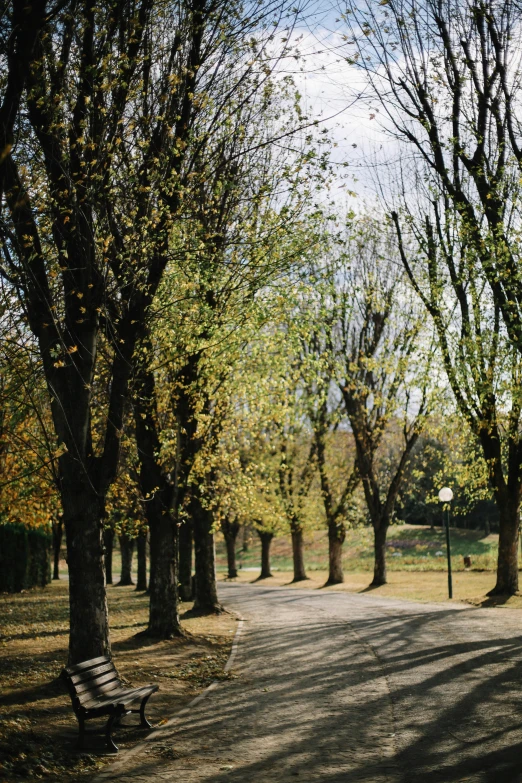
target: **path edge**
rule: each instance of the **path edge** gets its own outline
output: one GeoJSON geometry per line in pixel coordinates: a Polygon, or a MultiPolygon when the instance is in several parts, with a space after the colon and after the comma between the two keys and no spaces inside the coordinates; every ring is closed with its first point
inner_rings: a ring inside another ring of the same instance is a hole
{"type": "MultiPolygon", "coordinates": [[[[215,680],[204,690],[163,724],[155,729],[144,739],[128,750],[121,751],[117,759],[113,763],[109,764],[91,780],[91,783],[103,783],[118,775],[121,769],[127,761],[145,748],[151,743],[160,739],[162,734],[176,723],[179,719],[185,715],[197,704],[202,701],[219,685],[221,681],[215,680]]],[[[226,609],[228,613],[237,617],[238,622],[229,657],[223,671],[228,674],[238,653],[240,638],[245,621],[242,615],[238,611],[226,609]]]]}

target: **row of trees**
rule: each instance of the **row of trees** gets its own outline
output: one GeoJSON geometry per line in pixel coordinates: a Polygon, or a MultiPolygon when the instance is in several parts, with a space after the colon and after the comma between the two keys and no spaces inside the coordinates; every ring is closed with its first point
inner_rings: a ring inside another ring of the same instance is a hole
{"type": "MultiPolygon", "coordinates": [[[[314,435],[309,458],[317,460],[326,517],[329,521],[333,569],[335,541],[341,542],[346,500],[360,480],[375,533],[376,559],[374,583],[384,580],[384,541],[402,477],[429,412],[436,410],[439,390],[451,390],[457,408],[471,435],[471,450],[478,442],[499,515],[499,551],[496,593],[509,594],[518,590],[518,548],[522,462],[520,448],[520,290],[519,251],[520,129],[517,118],[520,105],[520,28],[517,5],[510,1],[466,5],[428,0],[424,3],[371,1],[353,5],[339,15],[342,24],[349,29],[343,54],[366,74],[371,118],[380,107],[385,131],[394,137],[404,164],[393,168],[393,181],[379,183],[395,233],[386,250],[373,246],[366,270],[363,256],[372,243],[367,235],[339,266],[332,265],[330,242],[323,243],[307,276],[314,290],[307,298],[304,317],[298,300],[293,307],[304,327],[295,359],[302,369],[298,394],[310,401],[306,415],[314,435]],[[356,450],[353,471],[346,472],[346,485],[335,503],[323,461],[323,434],[339,414],[336,396],[342,401],[341,407],[356,450]],[[384,483],[376,478],[375,455],[387,425],[399,426],[401,418],[404,441],[384,483]],[[434,337],[420,327],[427,311],[434,337]],[[436,376],[439,365],[446,371],[442,384],[436,376]]],[[[308,472],[301,475],[301,489],[306,491],[308,472]]]]}
{"type": "Polygon", "coordinates": [[[110,489],[125,465],[120,458],[129,440],[151,540],[150,634],[168,637],[181,633],[178,612],[178,534],[189,508],[194,530],[197,578],[196,607],[205,612],[218,609],[213,568],[212,520],[204,497],[209,461],[202,458],[219,433],[219,411],[214,411],[213,388],[227,381],[225,364],[216,377],[205,349],[216,339],[218,327],[233,332],[235,318],[276,271],[291,262],[297,248],[288,248],[282,229],[300,218],[316,153],[304,137],[290,147],[282,142],[301,123],[290,87],[271,78],[279,59],[289,52],[274,43],[277,30],[290,27],[300,10],[279,2],[246,5],[192,0],[172,4],[150,0],[93,4],[72,1],[8,6],[2,20],[3,37],[0,180],[2,249],[8,340],[24,337],[39,385],[66,536],[71,618],[70,661],[107,653],[110,647],[105,589],[103,529],[110,489]],[[157,386],[164,374],[169,380],[168,392],[157,386]]]}
{"type": "Polygon", "coordinates": [[[351,3],[343,17],[348,59],[366,74],[371,104],[381,110],[386,129],[396,139],[404,162],[396,179],[385,188],[405,271],[436,328],[441,359],[459,411],[480,443],[500,517],[499,567],[495,592],[513,594],[518,588],[518,543],[522,465],[520,414],[521,293],[520,256],[520,179],[522,155],[520,144],[520,25],[518,4],[508,0],[463,4],[454,0],[424,0],[419,4],[405,0],[370,1],[362,4],[351,3]]]}
{"type": "MultiPolygon", "coordinates": [[[[342,549],[347,526],[370,523],[374,529],[375,557],[373,585],[386,582],[386,535],[392,520],[407,516],[414,522],[439,520],[437,490],[445,483],[460,487],[458,502],[462,516],[489,497],[486,466],[471,435],[465,431],[451,400],[433,333],[403,269],[394,236],[393,225],[359,214],[338,223],[316,215],[314,240],[308,244],[298,269],[282,281],[277,293],[267,291],[262,305],[268,309],[264,329],[252,336],[228,393],[235,399],[221,458],[227,469],[220,468],[215,489],[216,515],[231,553],[241,524],[252,524],[262,537],[282,533],[291,535],[295,582],[306,578],[303,550],[303,532],[327,525],[329,538],[329,584],[343,582],[342,549]]],[[[231,558],[228,570],[236,569],[231,558]]]]}
{"type": "MultiPolygon", "coordinates": [[[[56,519],[60,508],[67,542],[71,615],[70,661],[109,652],[105,565],[111,520],[121,513],[149,527],[151,563],[149,633],[166,639],[181,633],[177,593],[190,594],[192,547],[196,574],[195,609],[218,612],[212,532],[219,523],[230,535],[246,512],[268,536],[282,520],[291,532],[296,580],[304,578],[303,535],[307,515],[321,516],[329,530],[331,583],[342,580],[341,552],[347,523],[360,516],[361,495],[375,534],[375,585],[386,582],[385,539],[423,430],[455,407],[471,431],[468,454],[480,443],[483,465],[501,515],[497,592],[513,592],[518,586],[517,538],[522,464],[520,460],[518,222],[519,149],[515,114],[517,82],[509,52],[518,30],[510,3],[469,7],[426,0],[421,9],[405,0],[358,4],[339,18],[350,28],[349,58],[366,72],[373,102],[381,101],[392,133],[412,151],[412,162],[389,189],[389,219],[358,214],[332,218],[324,194],[329,181],[328,140],[301,112],[298,95],[278,65],[291,55],[292,29],[304,10],[283,0],[247,4],[202,0],[108,2],[99,7],[79,0],[39,1],[23,9],[8,2],[1,22],[0,219],[2,298],[2,371],[10,471],[1,487],[18,498],[22,478],[44,486],[56,519]],[[27,472],[20,470],[23,448],[31,455],[27,472]]],[[[5,504],[12,515],[17,499],[5,504]]]]}

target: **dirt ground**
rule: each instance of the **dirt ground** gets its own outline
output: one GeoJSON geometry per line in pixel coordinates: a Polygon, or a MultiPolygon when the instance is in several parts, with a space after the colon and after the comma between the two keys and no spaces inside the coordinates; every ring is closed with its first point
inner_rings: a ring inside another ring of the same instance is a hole
{"type": "MultiPolygon", "coordinates": [[[[103,755],[103,736],[88,737],[89,750],[80,754],[75,748],[77,725],[68,696],[58,678],[67,658],[68,628],[67,582],[59,581],[45,588],[14,595],[0,594],[0,783],[9,783],[26,778],[46,779],[58,783],[74,783],[90,777],[113,757],[103,755]]],[[[180,640],[155,642],[136,635],[146,627],[149,597],[131,587],[109,587],[108,591],[113,655],[117,667],[124,679],[134,686],[150,683],[159,683],[160,691],[151,697],[147,711],[150,722],[158,726],[178,711],[214,680],[227,678],[222,670],[228,658],[237,623],[235,616],[229,614],[200,618],[183,616],[191,608],[191,604],[182,604],[182,623],[188,637],[180,640]]],[[[116,729],[114,737],[120,748],[130,747],[145,735],[142,729],[116,729]]]]}
{"type": "MultiPolygon", "coordinates": [[[[325,591],[343,591],[360,593],[371,592],[374,596],[399,598],[408,600],[426,602],[448,600],[448,585],[447,574],[443,572],[388,571],[388,584],[378,588],[369,588],[372,577],[371,573],[345,573],[345,584],[324,587],[327,577],[327,571],[308,571],[309,580],[292,584],[292,573],[288,571],[274,571],[271,578],[259,580],[255,572],[242,570],[236,580],[227,580],[225,574],[220,574],[219,579],[223,581],[258,584],[264,586],[286,586],[294,588],[321,589],[325,591]]],[[[522,608],[522,594],[510,597],[490,598],[485,594],[495,586],[495,572],[462,571],[453,574],[453,600],[466,602],[476,606],[499,606],[516,609],[522,608]]]]}

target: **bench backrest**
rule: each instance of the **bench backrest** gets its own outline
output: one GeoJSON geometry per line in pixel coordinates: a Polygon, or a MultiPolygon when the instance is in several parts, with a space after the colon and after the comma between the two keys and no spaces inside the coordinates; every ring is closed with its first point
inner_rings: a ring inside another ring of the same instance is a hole
{"type": "Polygon", "coordinates": [[[111,692],[121,688],[121,682],[113,662],[106,656],[102,656],[65,668],[62,673],[67,684],[73,705],[74,710],[95,698],[101,696],[110,696],[111,692]]]}

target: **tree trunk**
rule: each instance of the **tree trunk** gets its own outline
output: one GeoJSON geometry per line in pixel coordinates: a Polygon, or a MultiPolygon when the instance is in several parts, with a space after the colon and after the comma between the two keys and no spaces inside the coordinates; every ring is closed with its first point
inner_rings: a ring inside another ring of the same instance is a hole
{"type": "Polygon", "coordinates": [[[104,552],[102,534],[103,504],[85,476],[75,467],[75,476],[69,475],[62,483],[62,499],[67,548],[67,558],[69,577],[70,631],[69,646],[69,665],[102,655],[110,655],[110,645],[105,583],[104,552]],[[68,491],[64,491],[63,487],[67,487],[68,491]]]}
{"type": "Polygon", "coordinates": [[[344,523],[339,525],[333,522],[328,525],[329,553],[329,573],[326,585],[340,584],[344,582],[344,577],[342,563],[342,548],[346,534],[344,523]]]}
{"type": "Polygon", "coordinates": [[[227,556],[228,578],[230,579],[237,578],[238,574],[236,562],[236,554],[235,547],[236,543],[234,538],[230,537],[225,537],[227,556]]]}
{"type": "Polygon", "coordinates": [[[106,576],[106,584],[113,584],[112,566],[113,556],[113,551],[114,529],[111,527],[104,529],[103,533],[104,551],[105,549],[104,560],[106,576]]]}
{"type": "MultiPolygon", "coordinates": [[[[140,489],[143,497],[147,498],[145,512],[150,534],[150,556],[151,570],[149,588],[150,597],[148,635],[165,639],[183,635],[179,617],[178,602],[178,531],[177,522],[172,512],[173,492],[169,477],[165,475],[158,459],[161,446],[159,437],[154,375],[145,364],[137,363],[134,391],[134,404],[136,439],[140,464],[140,489]]],[[[142,360],[153,352],[149,343],[145,340],[142,360]]]]}
{"type": "Polygon", "coordinates": [[[238,576],[236,560],[236,544],[237,538],[240,528],[239,522],[235,521],[232,522],[227,519],[223,519],[221,526],[223,534],[225,539],[227,555],[228,576],[229,580],[238,576]]]}
{"type": "Polygon", "coordinates": [[[186,519],[179,527],[179,570],[180,592],[181,601],[188,602],[194,599],[192,587],[192,563],[193,535],[192,524],[191,520],[186,519]]]}
{"type": "Polygon", "coordinates": [[[291,532],[293,560],[293,569],[294,573],[293,578],[293,583],[306,580],[307,578],[304,562],[304,550],[303,531],[300,526],[294,526],[291,532]]]}
{"type": "Polygon", "coordinates": [[[272,576],[271,570],[270,553],[271,544],[274,536],[272,532],[261,531],[257,530],[261,541],[261,573],[259,578],[262,579],[268,578],[272,576]]]}
{"type": "Polygon", "coordinates": [[[500,503],[497,498],[500,513],[499,534],[499,543],[497,567],[497,578],[495,587],[487,594],[491,595],[514,595],[518,590],[518,548],[519,526],[519,505],[515,502],[506,502],[500,503]]]}
{"type": "Polygon", "coordinates": [[[149,533],[149,552],[150,562],[149,583],[147,589],[147,594],[150,595],[153,584],[154,579],[155,565],[155,557],[153,554],[152,548],[150,542],[151,541],[150,532],[149,533]]]}
{"type": "Polygon", "coordinates": [[[147,535],[148,531],[145,529],[141,531],[136,540],[137,548],[137,578],[136,591],[147,591],[147,535]]]}
{"type": "Polygon", "coordinates": [[[386,561],[386,538],[389,525],[381,520],[379,525],[374,527],[374,577],[371,586],[375,587],[383,585],[387,583],[386,561]]]}
{"type": "Polygon", "coordinates": [[[147,515],[150,531],[151,578],[149,588],[150,602],[147,634],[153,636],[164,639],[172,638],[183,635],[179,619],[177,574],[178,570],[178,551],[177,526],[171,513],[162,513],[162,509],[158,509],[159,503],[147,503],[147,515]]]}
{"type": "Polygon", "coordinates": [[[194,608],[198,613],[209,614],[222,612],[223,608],[219,602],[217,594],[215,563],[215,551],[213,529],[213,515],[211,510],[203,504],[199,488],[194,487],[191,495],[190,508],[193,523],[195,558],[195,597],[194,608]]]}
{"type": "Polygon", "coordinates": [[[60,578],[59,573],[59,566],[61,546],[63,534],[63,515],[60,514],[58,519],[52,521],[52,531],[53,553],[53,580],[57,580],[60,578]]]}
{"type": "Polygon", "coordinates": [[[120,534],[119,538],[121,557],[121,574],[118,586],[123,586],[134,585],[132,578],[132,564],[134,548],[134,539],[130,538],[127,534],[120,534]]]}

